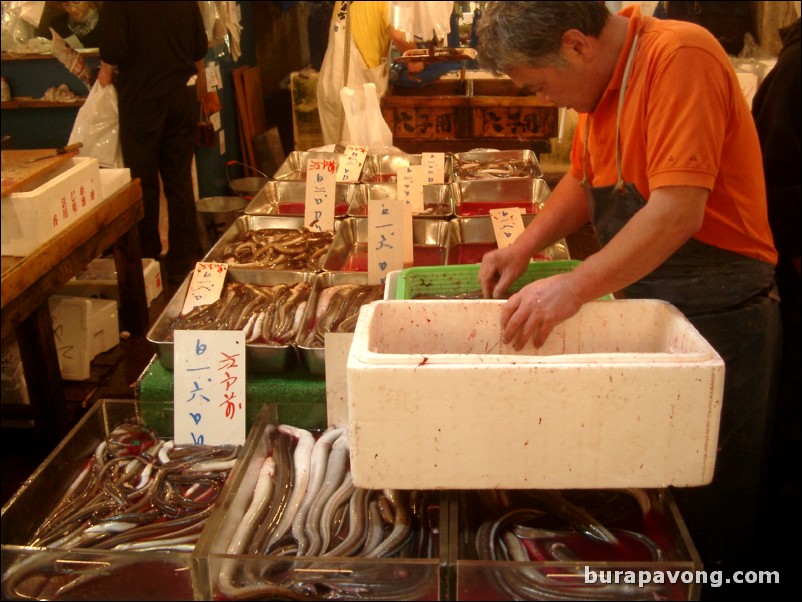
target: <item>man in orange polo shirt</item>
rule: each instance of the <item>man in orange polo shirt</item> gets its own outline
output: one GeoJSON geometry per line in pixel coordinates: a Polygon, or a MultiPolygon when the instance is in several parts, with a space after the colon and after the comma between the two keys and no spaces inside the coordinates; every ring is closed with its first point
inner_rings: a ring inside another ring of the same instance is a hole
{"type": "Polygon", "coordinates": [[[612,15],[601,2],[488,2],[478,28],[480,65],[498,73],[506,73],[517,85],[557,105],[572,108],[580,113],[568,173],[561,179],[542,210],[514,245],[485,254],[479,275],[485,297],[499,297],[524,270],[535,253],[592,221],[602,248],[571,272],[536,281],[512,296],[504,307],[505,339],[520,348],[529,340],[540,347],[557,324],[575,314],[584,303],[621,290],[628,298],[662,298],[678,307],[723,357],[727,368],[715,477],[711,485],[676,491],[682,512],[708,569],[721,568],[723,561],[741,562],[750,548],[746,537],[754,523],[767,418],[770,411],[780,333],[779,311],[773,284],[777,256],[769,226],[759,140],[729,57],[709,31],[691,23],[644,18],[636,5],[612,15]]]}

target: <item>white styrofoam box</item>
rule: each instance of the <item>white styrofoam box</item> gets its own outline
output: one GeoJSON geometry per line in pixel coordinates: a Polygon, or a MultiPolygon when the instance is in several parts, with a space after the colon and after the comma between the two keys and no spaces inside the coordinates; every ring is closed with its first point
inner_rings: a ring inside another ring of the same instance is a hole
{"type": "Polygon", "coordinates": [[[1,255],[26,256],[102,202],[103,196],[101,188],[98,163],[96,159],[84,157],[76,157],[66,161],[63,165],[28,184],[23,191],[14,192],[2,198],[0,206],[2,220],[1,255]]]}
{"type": "Polygon", "coordinates": [[[108,198],[117,192],[131,180],[130,168],[100,168],[99,173],[102,193],[104,198],[108,198]]]}
{"type": "Polygon", "coordinates": [[[586,304],[575,316],[557,326],[541,349],[529,344],[519,351],[501,341],[501,309],[505,300],[379,300],[361,309],[347,363],[348,421],[354,486],[372,489],[599,488],[688,486],[710,483],[714,470],[725,364],[714,349],[672,304],[656,300],[598,301],[586,304]]]}
{"type": "Polygon", "coordinates": [[[119,343],[119,331],[117,301],[54,295],[49,300],[51,317],[62,378],[69,380],[87,380],[90,376],[90,363],[95,356],[112,348],[119,343]]]}
{"type": "MultiPolygon", "coordinates": [[[[91,297],[97,298],[119,300],[119,293],[114,258],[99,258],[90,262],[85,270],[78,273],[60,289],[58,294],[68,296],[91,297]]],[[[160,264],[157,260],[150,258],[142,259],[147,304],[150,306],[153,300],[160,295],[163,289],[163,284],[161,276],[160,264]]]]}

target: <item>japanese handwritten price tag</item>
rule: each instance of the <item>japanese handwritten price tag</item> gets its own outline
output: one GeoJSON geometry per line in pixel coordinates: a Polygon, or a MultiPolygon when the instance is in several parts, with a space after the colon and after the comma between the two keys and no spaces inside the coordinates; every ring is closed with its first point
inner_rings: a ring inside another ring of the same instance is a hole
{"type": "Polygon", "coordinates": [[[182,310],[182,316],[196,307],[213,303],[220,298],[228,268],[228,264],[208,262],[198,262],[192,275],[182,310]]]}
{"type": "Polygon", "coordinates": [[[405,212],[402,201],[395,199],[369,199],[368,204],[368,284],[384,284],[388,272],[404,268],[404,243],[405,231],[404,220],[405,212]]]}
{"type": "Polygon", "coordinates": [[[332,159],[309,159],[307,163],[307,175],[305,193],[305,203],[304,226],[311,230],[320,232],[334,230],[335,210],[335,179],[336,161],[332,155],[332,159]]]}
{"type": "Polygon", "coordinates": [[[221,445],[241,445],[245,442],[246,392],[245,339],[242,331],[193,330],[179,330],[174,332],[174,437],[176,444],[221,445]]]}
{"type": "Polygon", "coordinates": [[[423,179],[423,184],[440,184],[445,182],[444,166],[445,158],[445,153],[422,153],[423,179]]]}
{"type": "Polygon", "coordinates": [[[337,168],[336,177],[336,182],[358,182],[360,177],[367,153],[367,148],[362,146],[348,145],[345,149],[344,155],[337,168]]]}
{"type": "Polygon", "coordinates": [[[423,190],[423,165],[409,165],[398,170],[397,177],[397,197],[403,201],[412,208],[412,213],[420,213],[424,211],[423,190]]]}
{"type": "Polygon", "coordinates": [[[496,241],[499,248],[503,248],[514,243],[516,239],[525,229],[522,218],[520,207],[493,209],[489,211],[496,241]]]}

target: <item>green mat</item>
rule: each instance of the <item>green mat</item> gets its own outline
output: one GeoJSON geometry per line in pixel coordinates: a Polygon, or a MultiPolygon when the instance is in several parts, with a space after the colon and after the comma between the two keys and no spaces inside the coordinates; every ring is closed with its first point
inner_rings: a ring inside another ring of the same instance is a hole
{"type": "MultiPolygon", "coordinates": [[[[246,427],[250,426],[264,404],[276,404],[280,422],[307,429],[322,429],[327,427],[326,408],[326,387],[324,378],[313,376],[303,366],[296,366],[283,374],[248,374],[246,388],[247,403],[246,410],[246,427]]],[[[140,401],[173,401],[173,373],[162,366],[155,356],[137,382],[137,396],[140,401]]]]}

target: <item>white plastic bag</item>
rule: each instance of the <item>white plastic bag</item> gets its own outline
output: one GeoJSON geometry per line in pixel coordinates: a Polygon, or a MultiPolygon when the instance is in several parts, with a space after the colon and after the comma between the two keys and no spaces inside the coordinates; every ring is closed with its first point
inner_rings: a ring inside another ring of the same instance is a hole
{"type": "Polygon", "coordinates": [[[103,87],[95,81],[83,106],[79,110],[69,140],[69,144],[83,142],[79,155],[96,158],[102,167],[115,168],[124,168],[121,148],[119,142],[119,120],[117,96],[116,89],[113,84],[103,87]]]}
{"type": "Polygon", "coordinates": [[[359,145],[367,147],[371,153],[380,153],[384,149],[392,146],[393,140],[392,133],[382,115],[376,85],[372,83],[365,83],[361,90],[345,87],[341,89],[340,94],[343,107],[348,131],[343,133],[343,143],[359,145]]]}

